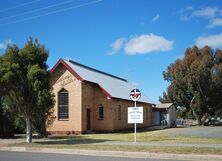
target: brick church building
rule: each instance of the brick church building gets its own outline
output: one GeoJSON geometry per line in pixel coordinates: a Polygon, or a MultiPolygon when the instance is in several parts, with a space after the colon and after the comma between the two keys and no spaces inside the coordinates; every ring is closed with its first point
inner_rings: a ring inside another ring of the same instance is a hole
{"type": "MultiPolygon", "coordinates": [[[[48,134],[79,134],[86,133],[91,131],[96,132],[110,132],[132,128],[133,125],[127,123],[127,111],[128,107],[134,106],[134,102],[130,100],[129,95],[134,86],[124,79],[80,64],[71,60],[60,59],[51,70],[51,83],[55,97],[55,103],[53,112],[55,117],[52,123],[47,128],[48,134]]],[[[138,127],[149,127],[152,123],[152,103],[147,97],[142,94],[137,106],[144,106],[144,119],[143,124],[138,124],[138,127]]]]}

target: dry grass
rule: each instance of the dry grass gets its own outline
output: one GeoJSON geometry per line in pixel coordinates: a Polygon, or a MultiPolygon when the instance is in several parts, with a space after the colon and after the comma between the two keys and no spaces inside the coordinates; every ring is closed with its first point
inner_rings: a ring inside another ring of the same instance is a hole
{"type": "MultiPolygon", "coordinates": [[[[168,143],[193,143],[212,144],[222,144],[222,138],[207,138],[191,136],[192,137],[185,136],[181,136],[177,135],[167,134],[162,131],[150,131],[148,132],[138,132],[137,135],[137,141],[140,142],[149,142],[168,143]]],[[[110,134],[89,134],[78,136],[65,136],[55,137],[51,137],[49,138],[53,140],[56,139],[64,139],[72,141],[81,142],[86,142],[91,140],[104,141],[115,141],[128,142],[132,142],[134,139],[134,133],[114,133],[110,134]]]]}
{"type": "Polygon", "coordinates": [[[52,148],[71,149],[81,149],[90,150],[109,151],[119,151],[142,152],[146,152],[165,153],[184,154],[217,154],[222,155],[222,148],[206,148],[186,147],[163,147],[141,146],[127,146],[103,145],[95,145],[85,144],[87,145],[79,144],[50,144],[44,145],[37,143],[33,143],[29,144],[25,143],[21,143],[19,144],[15,144],[11,146],[15,146],[41,148],[52,148]]]}

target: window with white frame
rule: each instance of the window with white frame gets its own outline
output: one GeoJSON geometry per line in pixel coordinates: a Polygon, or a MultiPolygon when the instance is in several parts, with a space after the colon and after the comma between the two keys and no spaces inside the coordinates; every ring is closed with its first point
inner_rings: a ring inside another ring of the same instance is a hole
{"type": "Polygon", "coordinates": [[[104,107],[101,105],[99,105],[98,110],[98,118],[99,120],[103,120],[104,118],[104,107]]]}
{"type": "Polygon", "coordinates": [[[69,118],[69,111],[68,107],[69,95],[67,90],[63,88],[63,89],[59,91],[58,96],[58,119],[60,120],[64,120],[65,118],[65,120],[69,118]]]}

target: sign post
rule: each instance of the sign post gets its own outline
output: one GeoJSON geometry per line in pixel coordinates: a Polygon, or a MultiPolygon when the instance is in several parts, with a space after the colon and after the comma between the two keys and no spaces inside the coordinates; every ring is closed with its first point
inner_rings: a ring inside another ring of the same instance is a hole
{"type": "MultiPolygon", "coordinates": [[[[138,141],[137,140],[137,136],[136,135],[137,131],[136,122],[134,124],[134,142],[138,141]]],[[[136,101],[134,101],[134,106],[136,109],[136,101]]]]}
{"type": "Polygon", "coordinates": [[[136,102],[140,99],[141,95],[141,92],[137,89],[133,89],[130,93],[130,97],[134,102],[134,107],[128,107],[128,123],[134,123],[134,142],[136,142],[137,138],[136,139],[137,127],[137,123],[143,123],[143,107],[137,107],[136,103],[138,103],[136,102]]]}

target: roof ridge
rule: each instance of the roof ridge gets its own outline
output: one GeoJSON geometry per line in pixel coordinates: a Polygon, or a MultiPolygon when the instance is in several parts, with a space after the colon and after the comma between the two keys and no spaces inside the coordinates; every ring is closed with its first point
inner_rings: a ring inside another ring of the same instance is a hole
{"type": "Polygon", "coordinates": [[[118,79],[125,82],[129,82],[125,79],[114,75],[101,71],[96,69],[85,65],[81,64],[70,59],[69,60],[65,60],[71,63],[82,67],[90,70],[95,72],[99,72],[98,73],[106,75],[116,79],[118,79]]]}

